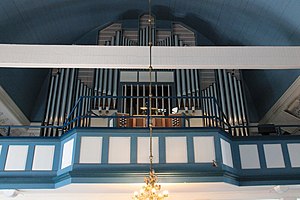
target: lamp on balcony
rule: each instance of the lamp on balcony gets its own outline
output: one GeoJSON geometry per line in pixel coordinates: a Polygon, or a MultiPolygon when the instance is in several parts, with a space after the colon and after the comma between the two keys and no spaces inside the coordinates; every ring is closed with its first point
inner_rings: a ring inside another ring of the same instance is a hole
{"type": "Polygon", "coordinates": [[[149,158],[150,166],[149,175],[145,177],[144,176],[145,187],[144,185],[140,191],[141,192],[134,192],[134,194],[132,198],[134,200],[163,200],[168,197],[168,191],[161,191],[161,186],[158,182],[158,178],[153,168],[153,135],[152,112],[151,114],[152,108],[152,102],[151,104],[152,98],[152,43],[151,38],[153,20],[151,14],[151,0],[149,0],[149,17],[148,21],[149,29],[149,77],[149,104],[148,114],[149,136],[150,143],[149,148],[150,146],[149,153],[149,158]]]}

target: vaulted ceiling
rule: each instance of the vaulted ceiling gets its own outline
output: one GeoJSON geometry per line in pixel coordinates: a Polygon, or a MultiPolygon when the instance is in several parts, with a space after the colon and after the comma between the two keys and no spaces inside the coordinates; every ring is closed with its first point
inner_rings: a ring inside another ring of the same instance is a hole
{"type": "MultiPolygon", "coordinates": [[[[200,39],[210,42],[198,42],[202,45],[282,45],[287,46],[300,45],[300,0],[294,0],[171,0],[151,0],[153,14],[160,20],[178,21],[187,25],[196,31],[200,39]]],[[[111,1],[97,0],[77,0],[0,0],[0,43],[13,44],[96,44],[96,38],[94,43],[86,43],[85,38],[92,32],[95,36],[100,28],[117,21],[124,20],[137,20],[140,15],[148,12],[148,0],[115,0],[111,1]]],[[[277,100],[300,73],[300,69],[295,71],[286,71],[284,78],[279,71],[273,73],[261,71],[244,71],[245,87],[249,87],[249,105],[254,114],[250,114],[250,118],[257,122],[277,100]],[[262,97],[260,93],[264,94],[270,98],[262,97]]],[[[38,76],[32,74],[31,79],[37,80],[38,76]]],[[[7,83],[2,80],[3,87],[7,83]]],[[[10,69],[8,73],[14,73],[10,69]]]]}
{"type": "MultiPolygon", "coordinates": [[[[210,40],[215,45],[300,45],[300,1],[296,0],[184,0],[152,0],[152,6],[153,12],[158,19],[182,21],[210,40]]],[[[96,0],[83,1],[81,0],[11,0],[2,0],[0,3],[0,43],[53,44],[72,44],[89,32],[96,28],[117,20],[128,19],[137,19],[137,17],[148,10],[148,0],[116,0],[112,1],[96,0]]]]}

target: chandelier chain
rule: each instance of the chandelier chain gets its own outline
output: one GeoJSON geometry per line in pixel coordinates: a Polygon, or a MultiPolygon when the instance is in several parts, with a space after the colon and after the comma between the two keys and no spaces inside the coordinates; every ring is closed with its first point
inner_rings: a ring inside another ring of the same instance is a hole
{"type": "Polygon", "coordinates": [[[144,182],[147,184],[139,191],[141,192],[135,192],[133,198],[133,200],[163,200],[168,197],[168,193],[167,191],[161,192],[161,186],[158,182],[158,178],[153,168],[153,134],[152,101],[153,97],[152,90],[152,69],[153,71],[152,62],[152,45],[153,47],[152,38],[152,31],[153,19],[151,13],[151,0],[149,0],[149,10],[148,29],[149,35],[148,39],[149,53],[149,95],[148,110],[148,114],[147,119],[148,117],[149,137],[149,154],[150,170],[149,175],[144,178],[144,182]]]}

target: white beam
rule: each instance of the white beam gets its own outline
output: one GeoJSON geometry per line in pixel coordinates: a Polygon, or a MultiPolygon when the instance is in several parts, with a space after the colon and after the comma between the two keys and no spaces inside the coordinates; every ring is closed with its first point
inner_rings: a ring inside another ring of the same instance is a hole
{"type": "MultiPolygon", "coordinates": [[[[149,47],[133,46],[92,46],[58,45],[10,45],[2,44],[0,47],[0,67],[60,67],[70,67],[74,68],[81,67],[96,68],[94,67],[105,68],[147,68],[149,64],[149,47]]],[[[237,69],[272,69],[289,68],[300,69],[300,47],[282,47],[252,46],[250,47],[153,47],[153,55],[152,59],[154,68],[158,69],[181,68],[199,68],[203,69],[207,68],[212,69],[222,68],[237,69]]]]}

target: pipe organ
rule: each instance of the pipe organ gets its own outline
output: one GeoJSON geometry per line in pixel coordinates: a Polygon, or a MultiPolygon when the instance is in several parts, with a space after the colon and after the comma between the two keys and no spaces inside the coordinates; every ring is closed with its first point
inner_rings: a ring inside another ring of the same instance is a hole
{"type": "MultiPolygon", "coordinates": [[[[224,70],[177,69],[173,70],[152,70],[153,111],[148,111],[149,75],[148,70],[104,69],[90,69],[90,85],[79,75],[81,69],[61,69],[57,71],[53,70],[51,78],[46,112],[43,124],[61,126],[66,122],[81,116],[77,123],[70,123],[70,128],[77,126],[83,127],[96,126],[130,127],[134,126],[143,127],[147,125],[146,113],[151,112],[154,117],[154,124],[158,127],[220,127],[229,130],[230,126],[246,125],[247,121],[245,104],[242,91],[242,85],[238,73],[224,70]],[[88,96],[93,98],[81,98],[81,103],[77,105],[78,99],[83,96],[88,96]],[[102,118],[90,118],[97,116],[102,118]],[[73,107],[73,111],[70,116],[73,107]]],[[[179,23],[172,23],[167,27],[160,27],[156,25],[150,29],[147,25],[148,15],[144,15],[140,17],[138,29],[126,28],[126,24],[114,23],[99,31],[98,45],[134,46],[148,46],[150,36],[154,46],[196,46],[196,35],[191,29],[179,23]]],[[[49,128],[41,131],[41,136],[58,136],[63,134],[63,130],[49,128]]],[[[232,135],[245,136],[249,134],[245,128],[234,129],[232,135]]]]}
{"type": "MultiPolygon", "coordinates": [[[[58,70],[54,69],[51,76],[48,97],[47,105],[43,125],[48,126],[60,126],[64,125],[66,118],[71,111],[75,105],[77,100],[81,96],[92,96],[92,89],[90,88],[77,78],[78,77],[79,69],[71,69],[60,69],[58,70]]],[[[88,111],[91,106],[91,99],[83,99],[83,102],[81,108],[76,108],[73,117],[76,117],[78,114],[83,115],[87,115],[88,111]]],[[[41,131],[41,136],[59,136],[63,134],[62,130],[48,128],[41,131]]],[[[80,126],[89,126],[89,121],[91,121],[87,118],[80,122],[80,126]]]]}

